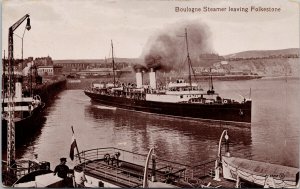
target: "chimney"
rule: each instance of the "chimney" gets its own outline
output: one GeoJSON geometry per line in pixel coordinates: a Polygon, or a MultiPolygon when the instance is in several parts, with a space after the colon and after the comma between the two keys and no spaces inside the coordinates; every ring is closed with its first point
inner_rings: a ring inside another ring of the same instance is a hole
{"type": "Polygon", "coordinates": [[[150,79],[150,85],[152,89],[156,89],[156,74],[153,67],[152,69],[151,67],[149,75],[150,79]]]}
{"type": "Polygon", "coordinates": [[[140,69],[137,69],[136,76],[136,80],[137,88],[142,88],[143,82],[142,73],[140,69]]]}

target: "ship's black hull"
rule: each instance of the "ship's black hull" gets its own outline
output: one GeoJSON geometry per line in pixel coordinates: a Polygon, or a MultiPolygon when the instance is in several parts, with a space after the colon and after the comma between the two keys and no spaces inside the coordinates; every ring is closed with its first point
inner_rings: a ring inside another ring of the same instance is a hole
{"type": "MultiPolygon", "coordinates": [[[[42,116],[41,115],[45,105],[41,105],[39,106],[33,110],[31,115],[27,117],[15,122],[15,143],[17,146],[22,145],[25,141],[29,140],[34,133],[36,133],[39,128],[43,120],[44,122],[44,117],[42,116]]],[[[7,129],[8,121],[4,119],[2,119],[2,148],[6,148],[7,146],[7,129]]]]}
{"type": "Polygon", "coordinates": [[[240,123],[245,126],[250,127],[251,121],[251,100],[244,103],[228,104],[204,104],[182,103],[173,103],[159,102],[131,99],[123,97],[119,97],[99,94],[90,92],[91,91],[85,91],[85,94],[93,100],[102,104],[121,108],[125,109],[138,111],[158,114],[162,115],[173,116],[183,118],[199,119],[204,120],[216,121],[231,122],[240,123]]]}
{"type": "MultiPolygon", "coordinates": [[[[33,89],[33,94],[35,95],[39,95],[41,98],[42,103],[43,101],[43,105],[40,106],[33,110],[32,114],[19,121],[15,122],[15,140],[16,146],[20,146],[23,145],[29,141],[33,140],[37,133],[41,131],[41,127],[46,119],[42,113],[44,108],[48,107],[51,105],[55,98],[54,97],[60,92],[65,89],[66,85],[66,80],[64,79],[63,79],[55,81],[46,83],[47,84],[39,85],[33,89]]],[[[2,119],[2,149],[6,148],[7,146],[7,120],[2,119]]],[[[23,93],[27,93],[30,94],[30,91],[23,91],[23,93]]]]}

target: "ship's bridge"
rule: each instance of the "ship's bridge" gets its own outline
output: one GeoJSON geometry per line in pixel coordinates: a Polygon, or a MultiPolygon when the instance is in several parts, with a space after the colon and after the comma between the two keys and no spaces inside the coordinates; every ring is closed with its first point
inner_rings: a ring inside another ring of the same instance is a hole
{"type": "Polygon", "coordinates": [[[92,86],[94,89],[100,89],[105,88],[105,84],[101,83],[93,83],[92,86]]]}
{"type": "MultiPolygon", "coordinates": [[[[175,82],[171,82],[168,84],[168,88],[172,88],[185,87],[190,87],[190,84],[186,82],[182,79],[179,79],[175,82]]],[[[198,87],[198,85],[196,83],[192,83],[192,87],[198,87]]]]}
{"type": "Polygon", "coordinates": [[[168,87],[168,91],[167,89],[166,94],[170,94],[174,95],[179,94],[203,94],[204,92],[202,88],[195,83],[192,83],[192,85],[189,84],[180,79],[175,82],[173,82],[169,83],[168,87]]]}

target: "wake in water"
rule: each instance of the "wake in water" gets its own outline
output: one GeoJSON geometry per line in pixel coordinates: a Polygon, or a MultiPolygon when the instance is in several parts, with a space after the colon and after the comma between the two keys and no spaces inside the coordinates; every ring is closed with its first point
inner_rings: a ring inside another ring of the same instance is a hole
{"type": "Polygon", "coordinates": [[[118,108],[114,107],[107,106],[101,105],[93,105],[93,107],[100,109],[106,109],[111,110],[115,110],[118,108]]]}
{"type": "Polygon", "coordinates": [[[84,102],[88,102],[91,100],[89,98],[81,97],[76,97],[72,96],[74,97],[67,97],[70,99],[76,101],[74,102],[79,101],[84,102]]]}

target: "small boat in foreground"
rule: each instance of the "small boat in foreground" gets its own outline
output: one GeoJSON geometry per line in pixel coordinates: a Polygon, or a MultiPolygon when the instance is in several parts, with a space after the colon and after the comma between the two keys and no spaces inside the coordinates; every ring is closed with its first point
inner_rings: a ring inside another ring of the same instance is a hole
{"type": "Polygon", "coordinates": [[[299,188],[299,168],[284,166],[260,161],[252,160],[236,157],[231,156],[229,152],[229,144],[228,139],[227,130],[224,130],[220,138],[219,143],[218,154],[218,158],[215,163],[215,168],[214,173],[215,175],[214,180],[219,182],[224,180],[231,181],[235,181],[236,183],[235,188],[245,187],[257,188],[259,187],[270,188],[299,188]],[[225,155],[221,155],[221,151],[222,141],[223,137],[225,140],[225,155]],[[221,171],[223,178],[220,178],[221,171]]]}
{"type": "Polygon", "coordinates": [[[183,163],[179,163],[161,159],[155,155],[153,147],[147,155],[140,154],[112,147],[106,148],[99,148],[83,151],[79,153],[77,145],[72,145],[71,152],[76,146],[77,150],[75,157],[77,164],[74,168],[74,174],[75,180],[79,180],[77,177],[84,175],[86,180],[80,185],[76,187],[97,187],[114,188],[119,187],[132,188],[143,187],[164,188],[169,187],[174,188],[178,187],[185,188],[219,188],[250,187],[254,188],[258,187],[289,188],[299,188],[299,168],[295,168],[251,160],[235,157],[231,157],[229,151],[229,138],[227,134],[227,130],[224,130],[220,138],[217,158],[210,161],[199,163],[195,165],[187,165],[183,163]],[[225,140],[225,155],[221,155],[224,138],[225,140]]]}
{"type": "Polygon", "coordinates": [[[297,168],[284,166],[252,160],[245,159],[236,157],[222,157],[223,177],[226,179],[232,180],[237,182],[237,187],[242,181],[246,181],[254,184],[261,187],[284,188],[299,188],[299,169],[297,168]]]}

